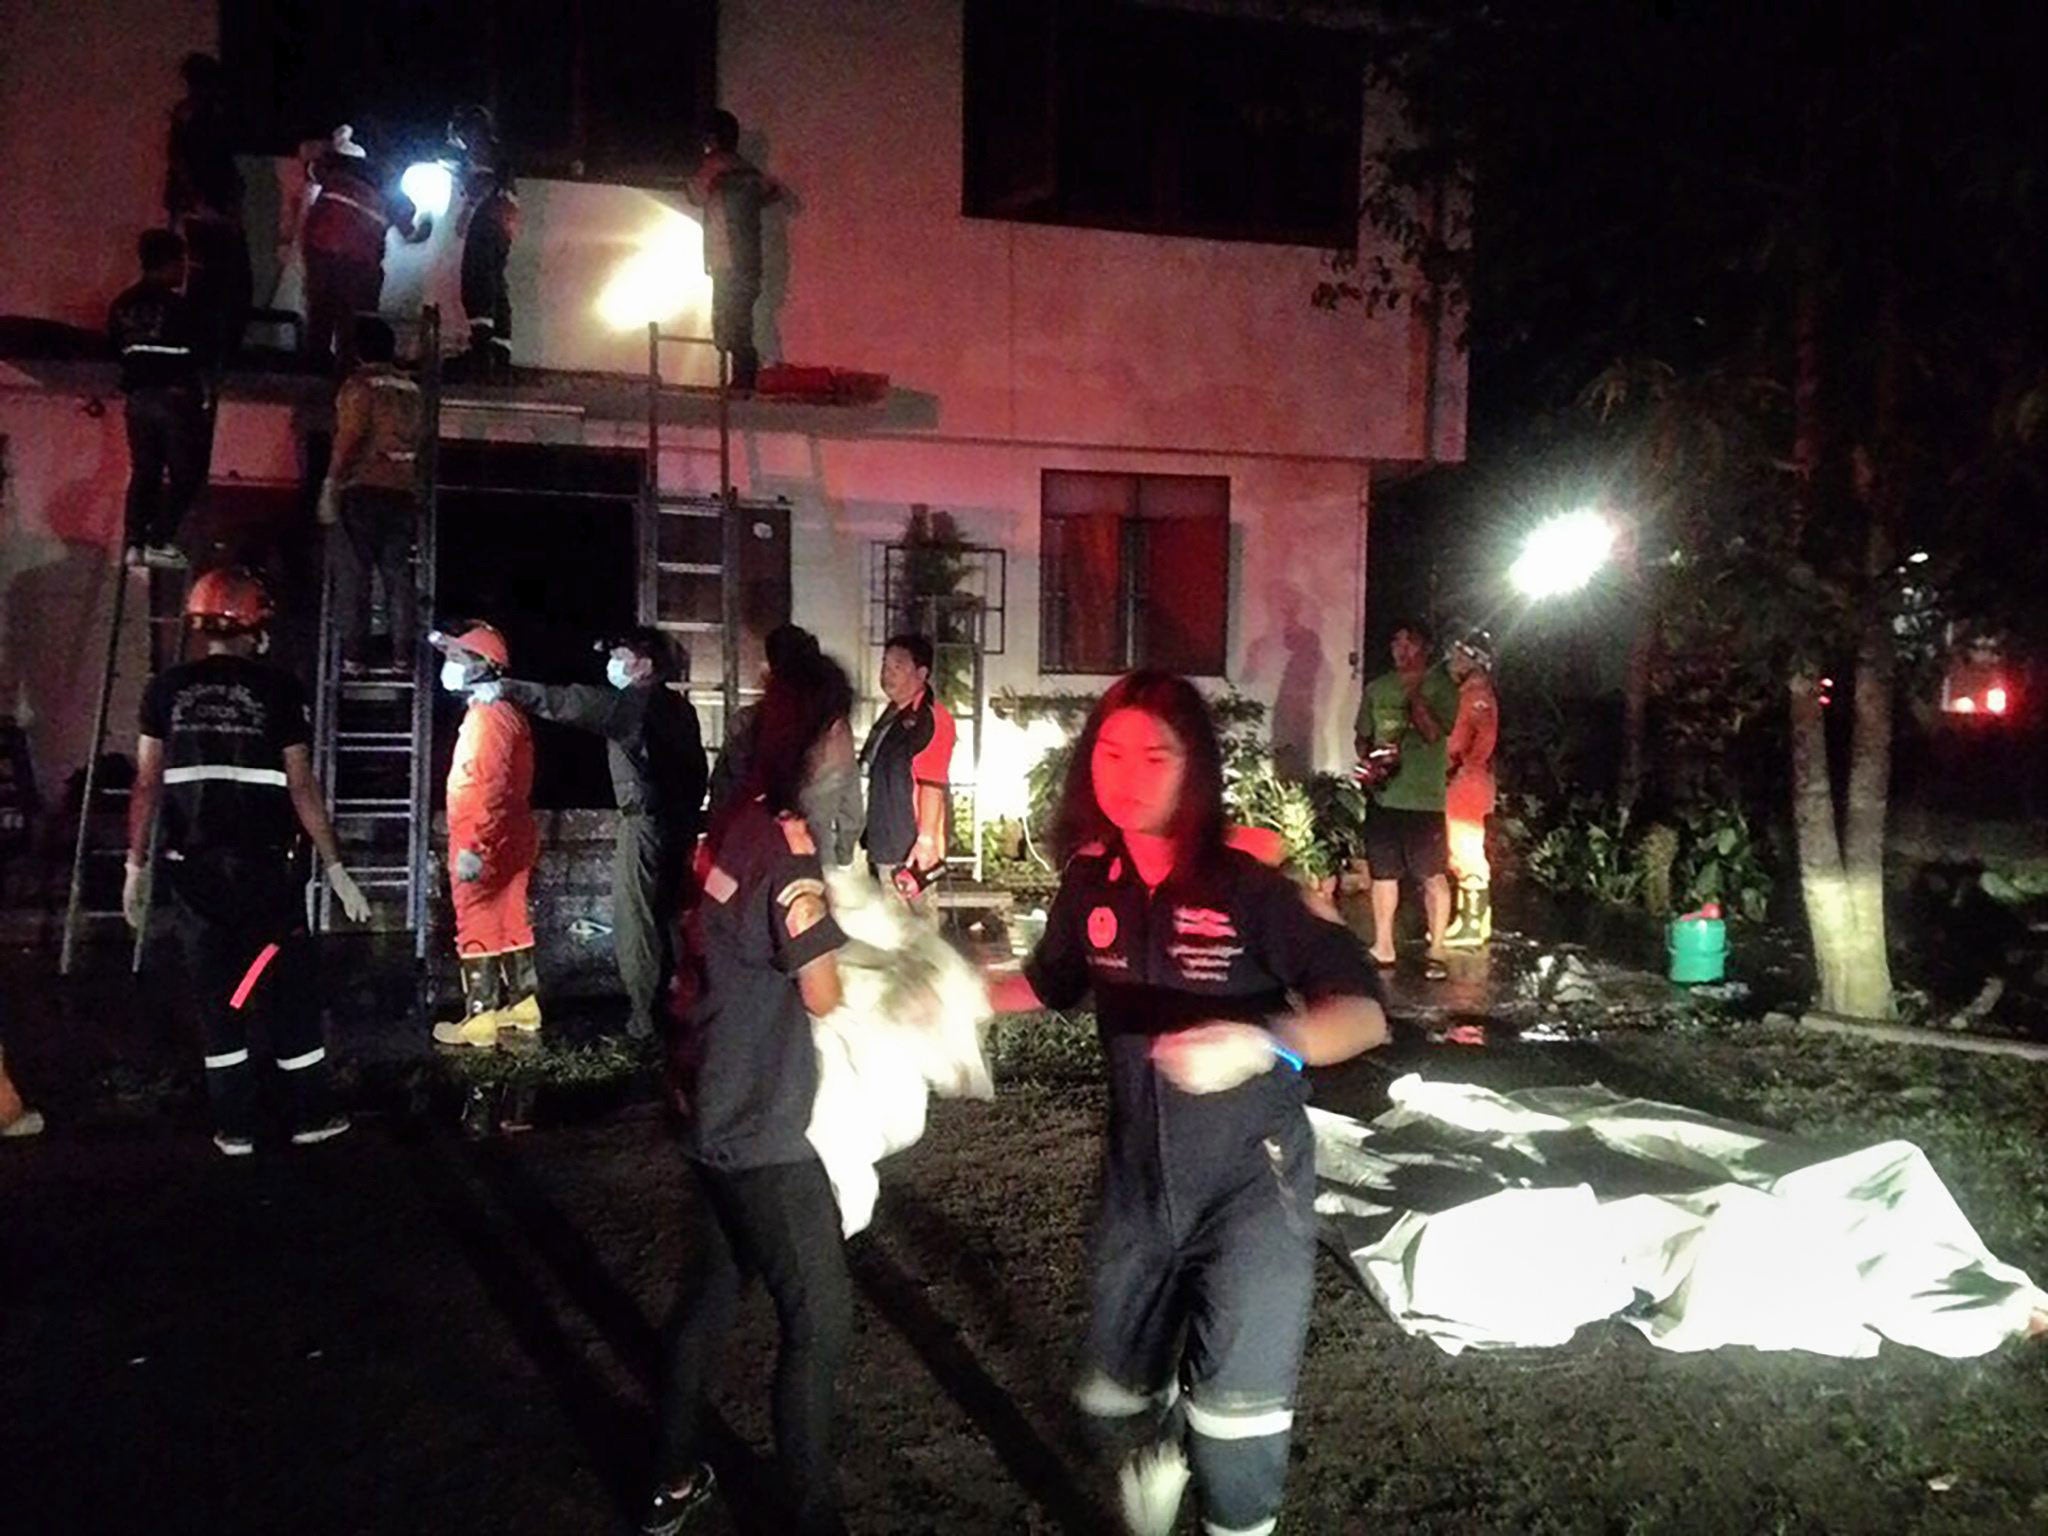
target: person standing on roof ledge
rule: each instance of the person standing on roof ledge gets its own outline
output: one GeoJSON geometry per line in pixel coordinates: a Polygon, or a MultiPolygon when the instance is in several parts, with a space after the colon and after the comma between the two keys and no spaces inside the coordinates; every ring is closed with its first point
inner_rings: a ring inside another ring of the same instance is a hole
{"type": "Polygon", "coordinates": [[[308,170],[320,191],[302,221],[301,240],[305,263],[306,303],[305,355],[320,368],[332,368],[338,350],[344,369],[354,362],[348,355],[354,316],[376,311],[381,297],[386,236],[394,227],[409,244],[425,240],[433,228],[430,216],[420,213],[398,186],[394,172],[357,143],[352,126],[344,124],[334,130],[325,148],[308,170]]]}
{"type": "Polygon", "coordinates": [[[704,265],[713,282],[712,339],[726,360],[730,387],[737,392],[754,389],[759,365],[752,314],[762,288],[762,208],[786,195],[783,187],[739,154],[740,125],[733,114],[720,108],[705,115],[702,137],[703,157],[698,170],[684,185],[684,196],[702,211],[704,265]]]}
{"type": "Polygon", "coordinates": [[[518,708],[498,695],[494,687],[509,665],[509,649],[500,631],[480,621],[429,634],[429,640],[444,656],[440,682],[446,691],[463,696],[466,706],[449,772],[446,797],[451,888],[464,1006],[462,1019],[436,1022],[431,1033],[439,1045],[493,1048],[503,1027],[534,1038],[542,1027],[527,888],[538,851],[538,833],[530,807],[534,760],[530,726],[518,708]]]}
{"type": "Polygon", "coordinates": [[[313,777],[304,694],[289,673],[260,661],[273,611],[262,581],[243,569],[215,569],[194,581],[185,606],[186,624],[200,642],[201,656],[157,674],[143,696],[122,906],[129,925],[140,930],[148,915],[152,829],[162,815],[156,838],[175,932],[196,997],[218,1149],[231,1158],[252,1153],[257,1089],[250,1047],[250,1019],[257,1018],[287,1091],[291,1141],[308,1145],[345,1133],[350,1121],[333,1111],[319,1008],[309,980],[302,877],[293,857],[294,830],[304,832],[321,859],[327,883],[350,921],[366,921],[370,905],[343,865],[320,786],[313,777]]]}
{"type": "Polygon", "coordinates": [[[253,278],[243,213],[244,183],[235,162],[224,71],[218,59],[206,53],[189,53],[179,67],[187,92],[174,108],[168,138],[164,203],[167,219],[186,242],[190,268],[187,294],[206,343],[208,368],[219,368],[239,350],[253,303],[253,278]]]}
{"type": "Polygon", "coordinates": [[[508,677],[479,684],[469,690],[472,704],[501,699],[535,717],[598,733],[605,738],[618,816],[612,886],[614,955],[630,1003],[629,1036],[641,1040],[653,1038],[658,1010],[674,971],[674,943],[701,820],[708,773],[696,711],[672,684],[678,669],[668,637],[650,627],[599,644],[606,657],[606,684],[543,685],[508,677]]]}
{"type": "Polygon", "coordinates": [[[468,352],[450,361],[451,376],[476,382],[501,383],[510,381],[512,321],[506,271],[510,251],[520,226],[520,209],[514,181],[491,112],[481,104],[458,107],[447,128],[447,144],[459,158],[457,174],[462,205],[457,232],[462,239],[461,300],[470,331],[468,352]]]}

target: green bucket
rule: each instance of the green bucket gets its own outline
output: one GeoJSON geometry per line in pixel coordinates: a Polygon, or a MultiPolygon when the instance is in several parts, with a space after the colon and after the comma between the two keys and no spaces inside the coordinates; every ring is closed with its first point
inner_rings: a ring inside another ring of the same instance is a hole
{"type": "Polygon", "coordinates": [[[1668,928],[1669,976],[1674,983],[1685,984],[1716,983],[1724,978],[1727,953],[1726,922],[1718,916],[1691,914],[1672,920],[1668,928]]]}

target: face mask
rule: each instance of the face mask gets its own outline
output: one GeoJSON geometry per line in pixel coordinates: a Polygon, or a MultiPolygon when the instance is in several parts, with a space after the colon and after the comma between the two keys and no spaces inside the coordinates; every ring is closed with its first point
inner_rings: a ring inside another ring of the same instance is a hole
{"type": "Polygon", "coordinates": [[[462,693],[466,691],[469,681],[469,668],[463,663],[452,659],[444,662],[439,676],[442,688],[451,693],[462,693]]]}
{"type": "Polygon", "coordinates": [[[631,686],[634,680],[629,669],[630,664],[623,658],[614,656],[607,661],[606,672],[607,679],[613,687],[623,690],[631,686]]]}

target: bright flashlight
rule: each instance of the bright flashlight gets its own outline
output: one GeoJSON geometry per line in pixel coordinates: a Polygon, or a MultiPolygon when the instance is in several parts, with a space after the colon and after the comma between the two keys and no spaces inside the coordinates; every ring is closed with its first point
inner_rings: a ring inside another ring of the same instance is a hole
{"type": "Polygon", "coordinates": [[[664,322],[697,304],[709,304],[709,280],[703,269],[701,226],[695,220],[662,206],[637,238],[631,253],[616,266],[597,297],[595,307],[599,318],[613,330],[639,329],[651,322],[664,322]]]}
{"type": "Polygon", "coordinates": [[[2000,686],[1994,686],[1986,690],[1984,698],[1984,706],[1987,712],[1996,715],[2002,715],[2006,713],[2008,705],[2008,697],[2007,690],[2000,686]]]}
{"type": "Polygon", "coordinates": [[[400,190],[422,215],[438,220],[445,215],[452,201],[454,183],[451,168],[442,161],[417,162],[405,169],[400,181],[400,190]]]}
{"type": "Polygon", "coordinates": [[[1569,594],[1583,589],[1609,558],[1616,538],[1614,524],[1594,510],[1583,509],[1550,517],[1529,534],[1508,574],[1515,589],[1527,598],[1536,599],[1569,594]]]}

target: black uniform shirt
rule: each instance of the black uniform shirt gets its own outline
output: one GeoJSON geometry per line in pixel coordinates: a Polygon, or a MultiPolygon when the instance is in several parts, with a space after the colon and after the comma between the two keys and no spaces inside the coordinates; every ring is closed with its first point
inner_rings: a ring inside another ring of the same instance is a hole
{"type": "Polygon", "coordinates": [[[862,842],[876,865],[898,865],[908,860],[919,833],[915,791],[920,784],[946,788],[956,731],[951,717],[928,684],[917,699],[904,709],[892,705],[873,725],[859,755],[867,773],[868,795],[862,842]]]}
{"type": "Polygon", "coordinates": [[[1267,1022],[1290,1010],[1290,992],[1313,1003],[1335,995],[1380,998],[1379,982],[1362,943],[1347,929],[1312,913],[1292,880],[1236,849],[1226,849],[1204,869],[1175,873],[1149,893],[1126,854],[1116,846],[1069,860],[1041,939],[1024,972],[1046,1006],[1069,1009],[1092,991],[1109,1069],[1111,1104],[1109,1151],[1113,1170],[1134,1171],[1152,1194],[1238,1177],[1245,1153],[1300,1119],[1306,1092],[1300,1075],[1284,1062],[1234,1089],[1207,1095],[1186,1095],[1157,1074],[1149,1055],[1152,1038],[1209,1021],[1267,1022]]]}
{"type": "Polygon", "coordinates": [[[198,328],[186,299],[177,291],[145,280],[122,292],[109,310],[108,333],[121,363],[120,384],[123,392],[162,388],[182,388],[196,391],[200,386],[202,361],[198,328]]]}
{"type": "Polygon", "coordinates": [[[621,813],[653,815],[694,836],[704,801],[707,772],[700,725],[693,706],[673,689],[660,684],[619,689],[610,685],[575,684],[554,687],[506,678],[502,684],[504,698],[533,716],[604,735],[616,803],[621,813]]]}
{"type": "Polygon", "coordinates": [[[683,1067],[690,1112],[684,1143],[687,1154],[713,1166],[743,1168],[804,1161],[813,1155],[806,1136],[818,1079],[810,1022],[798,989],[797,974],[804,965],[838,949],[846,940],[828,910],[820,862],[802,821],[777,819],[756,800],[734,811],[724,827],[686,930],[696,993],[684,1021],[683,1067]]]}
{"type": "Polygon", "coordinates": [[[309,743],[304,693],[295,679],[286,672],[246,657],[218,655],[172,667],[154,677],[145,692],[141,710],[140,733],[165,742],[161,838],[165,850],[187,854],[210,850],[262,851],[290,846],[297,824],[288,792],[284,758],[286,748],[309,743]]]}

